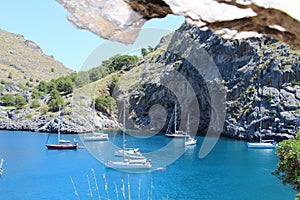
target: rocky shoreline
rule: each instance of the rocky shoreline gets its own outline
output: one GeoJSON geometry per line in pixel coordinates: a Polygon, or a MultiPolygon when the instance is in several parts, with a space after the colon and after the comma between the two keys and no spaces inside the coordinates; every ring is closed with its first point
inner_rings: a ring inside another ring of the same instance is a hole
{"type": "MultiPolygon", "coordinates": [[[[6,111],[2,111],[8,109],[0,106],[0,110],[2,109],[0,113],[0,130],[24,131],[39,132],[49,132],[58,133],[58,113],[54,113],[41,115],[39,114],[38,110],[34,110],[29,108],[18,110],[14,108],[9,109],[6,111]]],[[[84,119],[84,121],[77,119],[72,117],[72,113],[61,112],[60,128],[61,132],[65,134],[77,134],[91,131],[96,130],[110,128],[115,128],[119,127],[119,124],[108,117],[102,114],[96,115],[92,115],[84,119]],[[93,126],[89,125],[93,124],[93,126]]]]}

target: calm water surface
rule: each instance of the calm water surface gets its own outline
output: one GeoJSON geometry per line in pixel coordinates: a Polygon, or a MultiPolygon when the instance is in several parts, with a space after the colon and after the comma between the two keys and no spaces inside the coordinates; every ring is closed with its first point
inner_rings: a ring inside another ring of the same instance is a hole
{"type": "MultiPolygon", "coordinates": [[[[282,185],[278,179],[271,175],[277,164],[277,158],[274,150],[250,150],[246,148],[245,142],[221,138],[211,153],[203,159],[198,159],[198,152],[203,138],[198,137],[198,143],[196,147],[188,149],[177,161],[166,167],[166,169],[143,173],[129,173],[108,169],[85,149],[59,151],[46,149],[45,145],[47,134],[43,133],[19,132],[0,131],[0,158],[4,158],[4,173],[0,179],[0,200],[25,200],[60,199],[67,200],[78,199],[74,192],[74,188],[70,179],[71,176],[80,199],[98,199],[98,191],[102,199],[124,199],[123,194],[127,200],[129,191],[132,200],[139,199],[193,199],[197,200],[202,199],[239,200],[256,199],[285,200],[294,199],[296,192],[291,187],[282,185]],[[95,171],[95,177],[91,170],[95,171]]],[[[127,137],[127,143],[135,142],[143,151],[148,152],[164,146],[170,139],[159,135],[146,139],[138,139],[131,137],[127,137]]],[[[110,138],[120,145],[122,136],[115,136],[110,138]]],[[[105,151],[105,143],[99,141],[97,145],[102,146],[105,151]]],[[[67,135],[63,139],[78,137],[73,135],[67,135]]],[[[55,135],[50,136],[55,139],[55,135]]]]}

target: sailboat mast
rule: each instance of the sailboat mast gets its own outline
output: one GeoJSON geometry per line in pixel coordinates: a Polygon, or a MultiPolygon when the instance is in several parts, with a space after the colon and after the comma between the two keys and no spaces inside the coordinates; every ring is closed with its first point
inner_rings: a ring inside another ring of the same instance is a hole
{"type": "Polygon", "coordinates": [[[125,147],[126,149],[125,144],[125,116],[126,118],[125,111],[125,98],[123,101],[123,157],[125,157],[125,147]]]}
{"type": "Polygon", "coordinates": [[[187,118],[187,122],[186,131],[188,135],[189,133],[189,112],[187,118]]]}
{"type": "Polygon", "coordinates": [[[59,109],[58,120],[58,144],[60,141],[60,107],[59,105],[59,109]]]}
{"type": "Polygon", "coordinates": [[[177,107],[175,103],[174,110],[174,133],[176,133],[177,121],[177,107]]]}
{"type": "MultiPolygon", "coordinates": [[[[263,118],[262,105],[263,90],[262,83],[262,78],[263,78],[262,76],[260,83],[261,94],[260,95],[260,124],[259,131],[260,143],[262,143],[262,122],[263,118]]],[[[263,71],[261,72],[262,74],[263,77],[263,71]]]]}

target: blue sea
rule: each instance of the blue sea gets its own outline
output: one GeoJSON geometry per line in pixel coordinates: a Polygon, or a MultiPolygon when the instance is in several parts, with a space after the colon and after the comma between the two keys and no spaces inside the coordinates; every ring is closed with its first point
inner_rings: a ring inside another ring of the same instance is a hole
{"type": "MultiPolygon", "coordinates": [[[[75,150],[47,150],[45,144],[48,134],[42,133],[7,131],[0,131],[0,158],[4,158],[4,173],[0,178],[0,200],[38,200],[55,199],[60,200],[95,199],[138,199],[164,199],[227,200],[245,200],[250,199],[287,200],[295,198],[296,193],[290,186],[281,184],[283,183],[270,173],[276,168],[277,160],[274,150],[248,150],[245,142],[223,138],[219,139],[215,147],[205,158],[201,159],[197,156],[204,137],[197,137],[198,141],[197,146],[189,148],[177,159],[169,165],[153,170],[140,173],[132,173],[119,171],[112,169],[107,169],[95,154],[89,147],[93,145],[102,151],[98,154],[105,152],[107,142],[95,142],[87,148],[75,150]]],[[[156,135],[146,139],[129,136],[126,137],[128,145],[137,144],[140,149],[146,152],[151,152],[163,147],[172,140],[161,135],[156,135]]],[[[119,147],[122,143],[122,135],[114,135],[109,138],[119,147]]],[[[77,135],[65,135],[64,139],[77,137],[79,142],[84,145],[77,135]]],[[[52,134],[50,138],[55,139],[56,135],[52,134]]]]}

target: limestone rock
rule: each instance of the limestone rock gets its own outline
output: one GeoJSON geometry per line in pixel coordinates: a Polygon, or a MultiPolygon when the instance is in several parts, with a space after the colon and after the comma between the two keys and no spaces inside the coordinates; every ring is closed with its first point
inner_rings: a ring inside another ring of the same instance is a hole
{"type": "Polygon", "coordinates": [[[68,12],[67,17],[70,22],[77,27],[81,29],[87,29],[96,34],[106,39],[121,41],[127,43],[133,43],[137,37],[138,31],[142,26],[146,20],[142,15],[132,9],[131,6],[122,0],[89,0],[85,1],[61,0],[56,1],[63,5],[68,12]]]}
{"type": "Polygon", "coordinates": [[[285,42],[294,47],[300,48],[300,15],[296,8],[299,7],[299,2],[291,0],[287,1],[275,0],[268,1],[262,0],[232,1],[234,0],[206,0],[200,1],[178,0],[114,0],[110,1],[102,0],[88,0],[84,1],[66,0],[56,0],[67,9],[69,21],[79,28],[88,30],[104,38],[129,43],[134,42],[137,34],[145,21],[152,18],[163,17],[167,14],[172,14],[184,16],[187,22],[194,24],[201,28],[208,28],[223,36],[225,38],[245,38],[262,34],[267,34],[285,42]]]}

